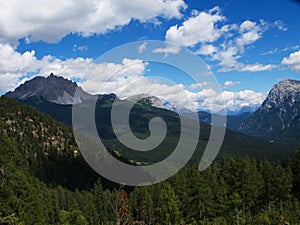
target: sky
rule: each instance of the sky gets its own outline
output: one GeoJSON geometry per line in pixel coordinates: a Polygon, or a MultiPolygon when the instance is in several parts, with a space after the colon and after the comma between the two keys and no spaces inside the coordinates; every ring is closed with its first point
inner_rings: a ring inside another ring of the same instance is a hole
{"type": "Polygon", "coordinates": [[[263,1],[259,0],[246,1],[234,0],[90,0],[83,1],[75,0],[32,1],[28,0],[0,0],[0,95],[13,90],[19,85],[36,76],[47,76],[51,73],[76,81],[84,90],[92,94],[113,92],[123,99],[134,94],[148,93],[193,110],[219,111],[225,107],[235,112],[245,106],[253,107],[262,103],[268,92],[276,83],[285,79],[299,79],[300,65],[300,2],[292,0],[263,1]],[[138,50],[143,53],[148,47],[148,40],[162,41],[163,46],[152,51],[166,58],[176,56],[180,57],[184,48],[200,59],[214,77],[218,88],[205,81],[193,80],[179,68],[161,63],[146,61],[140,54],[133,55],[123,51],[119,58],[114,61],[104,61],[102,56],[115,49],[122,49],[122,45],[133,42],[138,42],[138,50]],[[131,82],[137,83],[133,88],[123,88],[131,82]],[[167,82],[160,82],[150,77],[158,77],[167,82]]]}

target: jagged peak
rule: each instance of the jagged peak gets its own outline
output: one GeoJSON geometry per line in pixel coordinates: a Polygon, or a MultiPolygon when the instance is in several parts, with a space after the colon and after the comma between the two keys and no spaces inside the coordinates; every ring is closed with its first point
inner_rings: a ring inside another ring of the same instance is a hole
{"type": "Polygon", "coordinates": [[[300,81],[299,80],[289,79],[285,79],[281,81],[276,84],[276,85],[291,84],[300,84],[300,81]]]}
{"type": "Polygon", "coordinates": [[[44,100],[60,104],[68,104],[79,103],[86,99],[91,98],[91,95],[85,92],[74,82],[61,76],[57,76],[52,73],[47,77],[37,76],[21,85],[12,92],[8,92],[6,95],[9,97],[21,100],[25,100],[32,97],[41,98],[41,96],[44,100]],[[78,96],[75,100],[74,95],[77,90],[78,96]]]}
{"type": "Polygon", "coordinates": [[[288,79],[284,79],[286,80],[281,81],[274,85],[275,86],[271,89],[270,94],[273,91],[285,91],[283,92],[288,91],[299,91],[300,89],[300,81],[296,80],[288,79]]]}
{"type": "Polygon", "coordinates": [[[300,81],[296,80],[295,80],[288,79],[281,81],[274,85],[274,86],[269,93],[266,99],[263,103],[261,107],[263,109],[269,110],[273,108],[283,108],[285,104],[286,105],[292,105],[296,100],[298,101],[300,93],[300,81]]]}

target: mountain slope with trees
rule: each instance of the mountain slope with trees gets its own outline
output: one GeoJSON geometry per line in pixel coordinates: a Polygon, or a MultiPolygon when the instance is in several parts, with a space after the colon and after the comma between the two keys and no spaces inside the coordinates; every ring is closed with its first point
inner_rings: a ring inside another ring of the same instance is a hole
{"type": "MultiPolygon", "coordinates": [[[[172,178],[164,182],[146,187],[130,187],[113,185],[109,186],[96,174],[92,171],[80,156],[73,138],[70,128],[33,108],[19,103],[6,97],[0,97],[0,104],[0,211],[0,222],[6,224],[72,224],[76,225],[93,224],[229,224],[296,224],[300,219],[299,199],[300,195],[299,179],[300,175],[300,152],[294,152],[285,163],[273,162],[261,159],[257,160],[247,157],[234,157],[230,156],[222,157],[203,172],[199,172],[194,166],[187,166],[172,178]]],[[[247,140],[246,136],[241,135],[239,139],[232,140],[232,147],[247,140]]],[[[248,147],[240,145],[239,148],[248,147]]]]}
{"type": "MultiPolygon", "coordinates": [[[[161,117],[166,123],[168,127],[167,137],[163,143],[156,149],[142,154],[135,152],[133,156],[130,150],[116,139],[111,123],[111,108],[114,101],[118,101],[123,102],[114,94],[109,94],[105,95],[97,95],[96,114],[95,118],[97,124],[98,132],[108,148],[112,149],[117,148],[118,153],[131,160],[140,161],[147,161],[151,163],[159,161],[169,155],[175,147],[179,139],[180,133],[180,120],[177,113],[164,109],[154,107],[150,104],[144,101],[137,102],[130,113],[130,125],[132,130],[137,137],[145,138],[150,134],[148,127],[150,119],[157,117],[161,117]]],[[[28,81],[19,87],[13,92],[8,93],[7,96],[15,98],[22,103],[30,105],[60,121],[65,123],[70,126],[72,125],[72,105],[68,104],[59,104],[54,100],[60,98],[63,93],[60,91],[56,93],[54,88],[52,91],[51,87],[64,87],[68,86],[67,90],[70,95],[75,93],[75,89],[79,87],[73,82],[51,74],[48,78],[38,78],[28,81]],[[36,82],[46,84],[50,82],[54,85],[46,87],[45,91],[41,90],[36,84],[36,82]],[[49,98],[49,91],[51,94],[49,98]]],[[[221,153],[232,155],[246,155],[257,158],[266,157],[272,160],[286,160],[289,155],[295,148],[292,146],[270,142],[261,138],[250,137],[227,129],[224,142],[221,149],[221,153]]],[[[197,149],[192,161],[199,162],[209,138],[211,126],[201,122],[200,138],[197,149]]],[[[92,97],[80,88],[79,99],[90,99],[85,96],[92,97]]],[[[84,101],[81,103],[84,108],[84,101]]]]}

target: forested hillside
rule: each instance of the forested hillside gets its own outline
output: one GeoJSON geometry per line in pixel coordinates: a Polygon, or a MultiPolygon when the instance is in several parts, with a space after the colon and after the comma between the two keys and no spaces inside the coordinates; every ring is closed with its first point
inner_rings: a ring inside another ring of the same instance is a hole
{"type": "Polygon", "coordinates": [[[300,152],[295,152],[286,163],[274,163],[263,159],[257,160],[246,157],[223,157],[203,172],[199,172],[194,166],[187,166],[179,173],[170,179],[162,183],[145,187],[109,186],[89,168],[80,155],[73,138],[71,130],[66,126],[41,113],[30,107],[22,105],[13,100],[1,96],[0,107],[0,212],[0,222],[6,224],[70,224],[74,225],[95,224],[240,224],[297,224],[300,220],[300,152]]]}
{"type": "Polygon", "coordinates": [[[68,127],[50,117],[39,112],[32,108],[5,97],[0,97],[0,129],[2,133],[15,143],[17,143],[16,147],[22,157],[25,166],[27,166],[31,174],[38,177],[43,181],[52,185],[60,184],[71,189],[80,188],[89,188],[94,183],[98,176],[90,169],[81,156],[76,145],[72,130],[68,127]]]}

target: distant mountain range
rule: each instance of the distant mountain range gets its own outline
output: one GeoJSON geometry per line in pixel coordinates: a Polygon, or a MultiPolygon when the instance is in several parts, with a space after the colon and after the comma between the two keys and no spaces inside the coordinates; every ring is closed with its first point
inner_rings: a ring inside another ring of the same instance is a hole
{"type": "MultiPolygon", "coordinates": [[[[20,102],[26,104],[33,106],[39,110],[69,125],[72,125],[72,103],[81,104],[93,98],[97,97],[96,111],[95,116],[98,132],[106,145],[112,149],[118,149],[119,153],[123,157],[151,163],[164,158],[174,149],[178,140],[180,133],[180,120],[177,113],[168,110],[169,105],[165,105],[165,102],[153,96],[143,95],[145,96],[136,96],[130,99],[124,100],[120,100],[115,94],[99,95],[91,95],[78,88],[77,84],[69,80],[51,74],[49,77],[37,77],[19,86],[15,91],[7,93],[6,96],[16,99],[20,102]],[[146,138],[149,134],[149,122],[151,118],[160,117],[165,121],[168,128],[167,136],[160,146],[156,149],[142,154],[136,154],[132,155],[132,151],[117,141],[111,122],[111,108],[114,100],[122,102],[123,101],[138,100],[130,114],[130,126],[133,132],[137,137],[146,138]],[[75,99],[72,98],[77,88],[79,92],[79,97],[75,99]]],[[[286,158],[293,149],[285,145],[278,144],[276,141],[271,143],[267,140],[263,140],[262,138],[250,137],[231,130],[227,129],[224,142],[221,151],[224,154],[237,155],[247,155],[258,158],[265,157],[278,160],[286,158]],[[285,151],[280,150],[285,148],[285,151]]],[[[205,121],[201,125],[200,140],[196,152],[194,156],[196,161],[200,158],[209,138],[210,132],[210,128],[208,117],[208,113],[202,112],[202,116],[198,113],[200,121],[205,121]]],[[[191,112],[183,112],[185,115],[191,112]]]]}
{"type": "MultiPolygon", "coordinates": [[[[255,111],[256,107],[244,107],[238,112],[228,112],[227,117],[227,127],[234,130],[250,135],[284,139],[297,139],[300,135],[300,108],[300,81],[292,80],[284,80],[274,86],[261,106],[255,111]]],[[[118,97],[114,94],[96,95],[91,95],[86,92],[74,82],[52,74],[46,78],[44,77],[36,77],[31,80],[26,82],[18,87],[13,92],[9,92],[5,95],[7,96],[35,106],[41,110],[51,115],[56,115],[57,119],[66,122],[66,119],[63,119],[53,111],[53,103],[61,106],[66,105],[79,104],[83,102],[88,101],[96,97],[98,101],[107,102],[112,102],[118,97]],[[73,97],[77,89],[76,99],[73,97]],[[52,103],[52,107],[48,106],[52,103]]],[[[139,94],[126,99],[128,101],[135,101],[142,105],[172,111],[200,121],[209,124],[211,123],[211,114],[207,112],[201,111],[194,113],[182,106],[176,106],[165,100],[149,94],[139,94]]],[[[217,116],[223,116],[222,112],[217,116]]]]}
{"type": "MultiPolygon", "coordinates": [[[[236,130],[237,131],[240,125],[244,120],[252,115],[253,114],[249,112],[245,112],[243,113],[231,115],[217,114],[213,114],[217,117],[226,117],[226,127],[232,130],[236,130]]],[[[198,111],[200,112],[193,113],[191,112],[187,113],[183,113],[184,116],[199,120],[200,121],[207,124],[211,124],[211,122],[212,114],[208,112],[202,111],[198,111]]]]}
{"type": "Polygon", "coordinates": [[[216,114],[222,115],[237,116],[241,115],[242,114],[248,113],[252,113],[256,111],[260,106],[259,104],[255,105],[247,106],[242,106],[241,108],[234,110],[229,110],[229,109],[218,111],[220,112],[216,112],[216,114]]]}
{"type": "MultiPolygon", "coordinates": [[[[12,92],[8,92],[6,96],[23,101],[27,101],[34,98],[37,102],[38,99],[57,104],[64,105],[78,104],[92,99],[95,97],[102,98],[108,95],[92,95],[86,92],[74,82],[73,82],[62,77],[56,76],[54,74],[50,74],[47,78],[38,76],[29,81],[27,81],[23,84],[16,88],[16,90],[12,92]],[[74,96],[77,89],[76,98],[74,96]]],[[[141,103],[145,103],[153,106],[154,107],[166,109],[172,111],[179,113],[187,113],[191,112],[191,111],[182,106],[176,106],[165,100],[149,94],[145,93],[126,98],[129,101],[137,101],[141,103]]]]}

